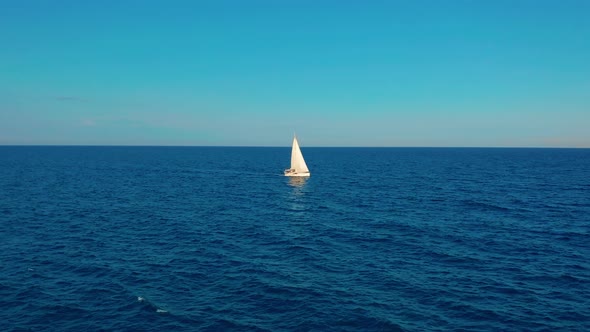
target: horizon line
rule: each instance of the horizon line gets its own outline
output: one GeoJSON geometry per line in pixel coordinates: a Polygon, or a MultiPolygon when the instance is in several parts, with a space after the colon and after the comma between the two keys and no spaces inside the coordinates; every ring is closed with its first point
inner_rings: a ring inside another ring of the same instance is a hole
{"type": "MultiPolygon", "coordinates": [[[[139,144],[0,144],[0,147],[185,147],[228,148],[290,148],[290,145],[175,145],[139,144]]],[[[456,149],[534,149],[590,149],[590,146],[586,147],[582,146],[425,146],[352,146],[329,146],[314,145],[310,146],[302,146],[302,149],[311,148],[386,148],[439,148],[443,149],[447,148],[456,149]]]]}

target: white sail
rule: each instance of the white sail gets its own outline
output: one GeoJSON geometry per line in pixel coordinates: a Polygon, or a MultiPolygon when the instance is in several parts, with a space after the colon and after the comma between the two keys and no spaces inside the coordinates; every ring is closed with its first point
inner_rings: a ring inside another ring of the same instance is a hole
{"type": "Polygon", "coordinates": [[[294,137],[293,141],[291,157],[291,165],[290,169],[285,170],[285,176],[301,176],[306,177],[310,176],[309,170],[304,159],[302,154],[296,137],[294,137]]]}
{"type": "Polygon", "coordinates": [[[294,137],[293,141],[291,159],[291,169],[293,169],[298,173],[305,173],[309,172],[309,170],[304,159],[301,151],[296,137],[294,137]]]}

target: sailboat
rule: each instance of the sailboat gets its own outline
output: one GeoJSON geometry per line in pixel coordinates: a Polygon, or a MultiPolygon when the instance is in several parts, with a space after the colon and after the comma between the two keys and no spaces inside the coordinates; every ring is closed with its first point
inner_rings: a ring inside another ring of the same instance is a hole
{"type": "Polygon", "coordinates": [[[309,177],[310,173],[302,154],[296,136],[294,136],[292,145],[291,160],[291,164],[290,168],[284,171],[285,176],[309,177]]]}

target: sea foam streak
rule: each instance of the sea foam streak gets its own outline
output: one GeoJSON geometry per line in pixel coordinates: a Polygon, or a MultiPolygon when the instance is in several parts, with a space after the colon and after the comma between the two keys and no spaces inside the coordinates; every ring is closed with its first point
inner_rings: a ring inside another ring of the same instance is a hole
{"type": "Polygon", "coordinates": [[[168,311],[160,308],[156,306],[156,305],[149,301],[144,297],[140,296],[137,297],[138,302],[147,303],[145,304],[153,309],[158,313],[168,313],[168,311]]]}

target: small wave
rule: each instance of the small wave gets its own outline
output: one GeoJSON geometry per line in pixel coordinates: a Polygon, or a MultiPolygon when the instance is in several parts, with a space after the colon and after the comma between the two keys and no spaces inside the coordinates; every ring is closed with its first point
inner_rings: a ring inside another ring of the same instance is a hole
{"type": "Polygon", "coordinates": [[[509,211],[512,209],[501,206],[472,200],[465,200],[461,203],[469,207],[478,209],[484,211],[509,211]]]}
{"type": "Polygon", "coordinates": [[[168,313],[168,311],[160,308],[151,302],[146,299],[145,297],[139,296],[137,297],[137,301],[141,303],[145,303],[147,307],[148,307],[158,313],[168,313]]]}

